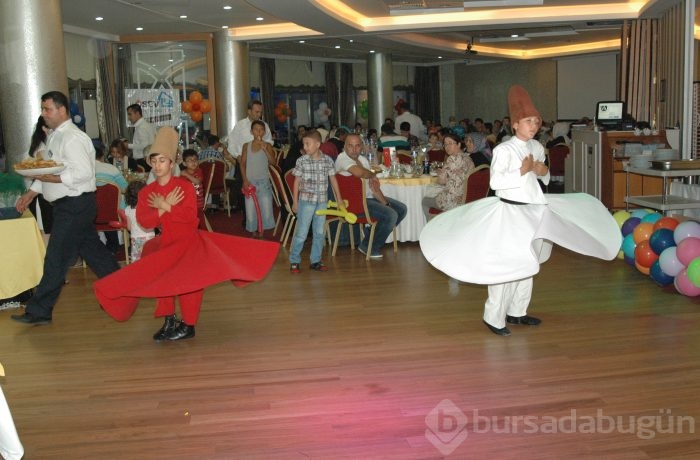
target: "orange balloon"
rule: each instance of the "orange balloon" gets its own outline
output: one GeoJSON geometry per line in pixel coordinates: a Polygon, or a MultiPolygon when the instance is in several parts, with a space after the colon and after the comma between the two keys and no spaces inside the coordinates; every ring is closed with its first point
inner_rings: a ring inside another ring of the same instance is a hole
{"type": "Polygon", "coordinates": [[[654,225],[653,229],[656,230],[661,228],[665,228],[673,231],[679,225],[679,221],[677,219],[670,217],[663,217],[657,221],[654,225]]]}
{"type": "Polygon", "coordinates": [[[200,103],[203,99],[203,98],[202,94],[198,91],[194,91],[190,93],[189,98],[188,98],[191,103],[200,103]]]}
{"type": "Polygon", "coordinates": [[[653,224],[648,222],[642,222],[635,227],[633,231],[633,238],[634,242],[638,245],[643,241],[649,240],[653,231],[653,224]]]}
{"type": "Polygon", "coordinates": [[[197,112],[201,111],[201,104],[197,102],[198,103],[192,103],[192,110],[193,112],[197,112]]]}
{"type": "Polygon", "coordinates": [[[181,102],[181,108],[183,112],[188,113],[192,111],[192,104],[188,101],[186,100],[181,102]]]}
{"type": "Polygon", "coordinates": [[[190,113],[190,118],[191,118],[193,122],[198,122],[202,120],[203,116],[202,112],[200,111],[194,111],[190,113]]]}
{"type": "Polygon", "coordinates": [[[637,262],[635,262],[635,266],[639,272],[640,270],[640,272],[645,275],[649,275],[650,273],[650,269],[649,267],[645,267],[641,265],[637,262]]]}
{"type": "Polygon", "coordinates": [[[208,100],[204,99],[206,100],[202,100],[200,104],[200,110],[204,113],[209,113],[211,110],[211,104],[208,100]]]}
{"type": "Polygon", "coordinates": [[[635,264],[640,271],[645,272],[639,268],[640,266],[647,269],[647,272],[644,274],[649,274],[648,269],[660,258],[652,249],[648,241],[643,241],[636,246],[634,251],[635,257],[635,264]]]}

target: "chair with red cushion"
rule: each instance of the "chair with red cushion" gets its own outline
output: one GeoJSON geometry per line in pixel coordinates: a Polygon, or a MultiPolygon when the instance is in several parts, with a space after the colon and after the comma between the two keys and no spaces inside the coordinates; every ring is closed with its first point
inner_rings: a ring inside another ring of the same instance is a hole
{"type": "MultiPolygon", "coordinates": [[[[462,197],[461,204],[465,204],[486,197],[488,194],[490,186],[490,165],[482,164],[470,172],[465,179],[464,184],[464,192],[462,197]]],[[[433,207],[429,208],[429,215],[436,215],[441,213],[444,211],[438,208],[433,207]]]]}
{"type": "MultiPolygon", "coordinates": [[[[373,219],[370,215],[366,200],[366,190],[365,179],[358,178],[352,175],[347,175],[337,174],[336,177],[341,195],[347,203],[346,209],[357,216],[357,221],[354,223],[361,225],[361,229],[366,225],[370,225],[370,233],[368,243],[369,250],[367,251],[366,260],[370,259],[371,252],[376,226],[378,221],[373,219]]],[[[345,221],[341,220],[338,224],[332,254],[335,255],[342,226],[345,221]]],[[[396,227],[393,228],[393,238],[394,252],[398,251],[396,227]]],[[[355,248],[352,229],[350,229],[350,233],[351,249],[355,248]]],[[[347,225],[355,225],[349,223],[347,225]]]]}
{"type": "Polygon", "coordinates": [[[549,162],[549,168],[550,176],[563,177],[565,174],[565,159],[569,153],[569,146],[563,145],[556,145],[550,148],[547,154],[549,162]]]}
{"type": "MultiPolygon", "coordinates": [[[[97,208],[96,216],[94,221],[95,229],[99,232],[122,231],[121,226],[115,227],[113,224],[120,221],[120,200],[121,192],[119,186],[115,183],[106,181],[97,186],[95,193],[97,208]]],[[[125,233],[124,243],[126,254],[126,259],[128,263],[128,248],[129,240],[125,233]]],[[[124,222],[126,220],[124,215],[124,222]]]]}
{"type": "Polygon", "coordinates": [[[446,157],[446,153],[445,150],[439,149],[435,149],[437,150],[429,150],[427,153],[429,162],[444,162],[446,157]]]}

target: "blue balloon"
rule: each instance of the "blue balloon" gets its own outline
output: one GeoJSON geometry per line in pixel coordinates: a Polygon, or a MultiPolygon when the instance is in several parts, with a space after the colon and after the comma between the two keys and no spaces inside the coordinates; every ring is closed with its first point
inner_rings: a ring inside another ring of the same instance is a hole
{"type": "Polygon", "coordinates": [[[623,224],[621,228],[622,235],[625,237],[633,232],[634,228],[642,221],[639,217],[629,217],[623,224]]]}
{"type": "Polygon", "coordinates": [[[633,267],[635,267],[635,260],[633,257],[631,258],[625,255],[624,257],[624,261],[629,265],[633,267]]]}
{"type": "Polygon", "coordinates": [[[663,217],[660,213],[654,212],[652,212],[642,217],[641,222],[646,222],[654,224],[655,223],[663,217]]]}
{"type": "Polygon", "coordinates": [[[627,258],[632,259],[632,265],[634,266],[635,253],[636,244],[633,238],[633,234],[631,233],[624,237],[621,247],[626,261],[627,258]]]}
{"type": "Polygon", "coordinates": [[[674,231],[665,228],[661,228],[654,231],[651,236],[649,242],[652,250],[658,255],[659,255],[666,249],[670,247],[676,246],[674,235],[674,231]]]}
{"type": "Polygon", "coordinates": [[[674,280],[674,277],[667,274],[662,270],[660,266],[660,262],[658,260],[650,267],[650,276],[655,282],[661,286],[667,286],[673,284],[674,280]]]}

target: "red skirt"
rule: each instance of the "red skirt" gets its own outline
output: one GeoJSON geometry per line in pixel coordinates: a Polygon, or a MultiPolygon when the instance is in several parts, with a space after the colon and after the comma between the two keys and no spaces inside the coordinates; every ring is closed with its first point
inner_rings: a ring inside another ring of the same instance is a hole
{"type": "Polygon", "coordinates": [[[97,299],[105,311],[117,321],[126,321],[132,316],[141,298],[171,297],[196,291],[217,283],[228,280],[238,287],[264,278],[274,264],[279,248],[278,243],[197,230],[190,238],[178,240],[162,246],[160,236],[148,242],[141,259],[95,282],[94,288],[97,299]]]}

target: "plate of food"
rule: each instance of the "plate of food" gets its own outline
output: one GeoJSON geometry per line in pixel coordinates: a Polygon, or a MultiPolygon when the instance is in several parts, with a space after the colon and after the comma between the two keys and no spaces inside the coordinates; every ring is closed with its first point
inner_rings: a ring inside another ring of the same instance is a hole
{"type": "Polygon", "coordinates": [[[65,169],[65,165],[61,163],[58,163],[53,160],[47,160],[39,158],[28,158],[15,165],[15,170],[19,175],[30,177],[49,174],[57,174],[65,169]]]}

